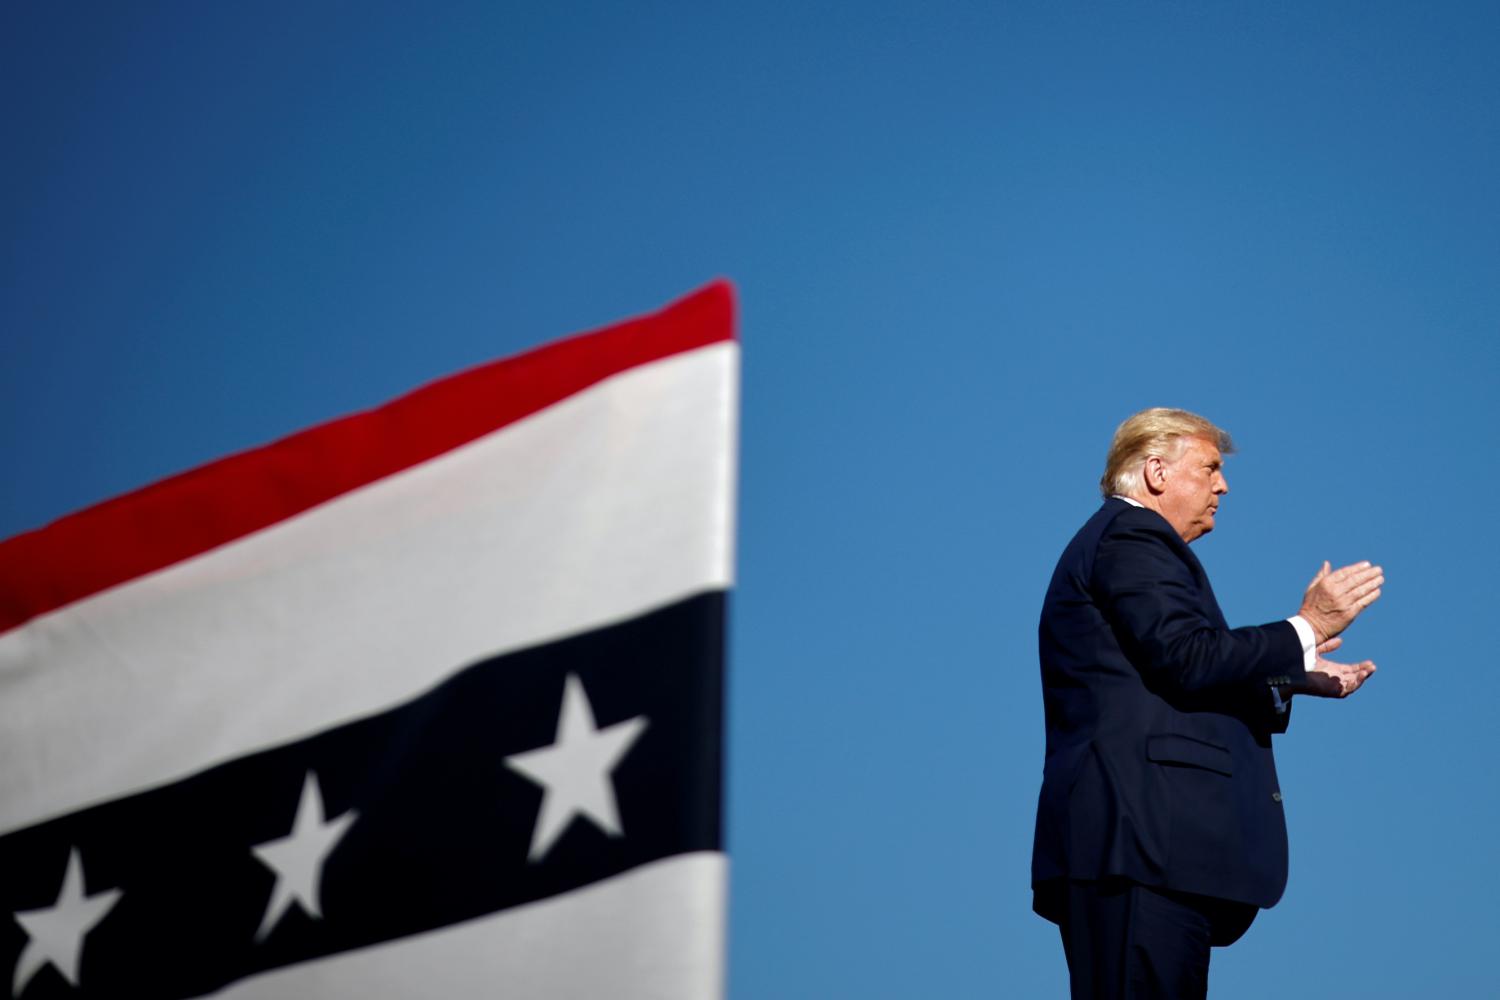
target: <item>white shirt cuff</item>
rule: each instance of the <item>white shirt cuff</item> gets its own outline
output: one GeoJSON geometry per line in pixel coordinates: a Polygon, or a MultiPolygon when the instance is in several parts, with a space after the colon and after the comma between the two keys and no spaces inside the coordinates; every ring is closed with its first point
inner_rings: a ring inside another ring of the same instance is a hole
{"type": "Polygon", "coordinates": [[[1311,625],[1299,615],[1295,615],[1286,620],[1294,627],[1301,642],[1305,672],[1312,672],[1316,666],[1316,639],[1311,625]]]}

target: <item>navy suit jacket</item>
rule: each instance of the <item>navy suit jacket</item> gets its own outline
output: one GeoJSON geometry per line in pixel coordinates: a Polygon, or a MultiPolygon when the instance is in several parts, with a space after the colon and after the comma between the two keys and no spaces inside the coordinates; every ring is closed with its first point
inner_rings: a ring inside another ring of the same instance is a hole
{"type": "MultiPolygon", "coordinates": [[[[1228,628],[1200,562],[1162,516],[1113,497],[1078,531],[1059,560],[1045,598],[1038,635],[1046,719],[1046,758],[1035,832],[1032,881],[1040,890],[1056,879],[1118,879],[1269,908],[1281,898],[1287,875],[1287,839],[1271,744],[1271,734],[1285,730],[1290,713],[1276,714],[1270,686],[1304,679],[1303,653],[1296,631],[1288,621],[1235,629],[1228,628]]],[[[1037,892],[1037,912],[1057,920],[1043,903],[1049,893],[1037,892]]]]}

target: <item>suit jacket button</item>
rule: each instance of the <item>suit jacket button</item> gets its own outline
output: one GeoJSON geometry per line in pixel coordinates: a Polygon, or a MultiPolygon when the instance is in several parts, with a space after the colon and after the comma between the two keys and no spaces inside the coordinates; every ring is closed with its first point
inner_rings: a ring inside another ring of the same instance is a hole
{"type": "Polygon", "coordinates": [[[1274,791],[1272,794],[1273,801],[1278,802],[1282,802],[1282,794],[1278,791],[1274,791]]]}

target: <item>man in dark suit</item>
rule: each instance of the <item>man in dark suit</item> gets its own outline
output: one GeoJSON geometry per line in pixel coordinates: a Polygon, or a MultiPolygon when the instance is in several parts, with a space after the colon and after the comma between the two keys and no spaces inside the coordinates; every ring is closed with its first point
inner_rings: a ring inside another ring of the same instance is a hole
{"type": "Polygon", "coordinates": [[[1221,457],[1233,449],[1228,435],[1205,419],[1181,410],[1154,408],[1134,415],[1117,429],[1101,484],[1105,504],[1077,533],[1061,556],[1045,597],[1039,632],[1047,743],[1032,866],[1035,910],[1060,926],[1075,1000],[1206,997],[1210,945],[1227,945],[1244,933],[1258,910],[1279,901],[1287,876],[1287,840],[1270,739],[1287,728],[1293,694],[1347,697],[1375,670],[1374,663],[1340,664],[1321,657],[1342,643],[1338,636],[1381,593],[1383,571],[1367,563],[1318,571],[1294,617],[1270,624],[1230,629],[1189,543],[1212,529],[1220,499],[1228,490],[1221,457]]]}

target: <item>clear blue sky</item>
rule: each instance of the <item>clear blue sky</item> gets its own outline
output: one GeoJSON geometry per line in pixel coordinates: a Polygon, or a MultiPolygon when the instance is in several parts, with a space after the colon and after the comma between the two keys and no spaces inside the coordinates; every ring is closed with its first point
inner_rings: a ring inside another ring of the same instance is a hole
{"type": "Polygon", "coordinates": [[[775,4],[531,3],[4,4],[0,15],[0,536],[211,458],[383,399],[448,371],[651,308],[720,274],[739,285],[745,358],[739,580],[733,616],[728,813],[733,868],[732,998],[1061,997],[1065,974],[1055,932],[1028,911],[1027,868],[1043,741],[1034,620],[1053,560],[1089,511],[1109,433],[1143,405],[1182,405],[1215,418],[1240,440],[1217,532],[1197,546],[1234,623],[1288,616],[1320,560],[1383,562],[1387,595],[1350,633],[1346,651],[1381,671],[1349,702],[1303,702],[1278,751],[1293,851],[1287,896],[1213,966],[1215,998],[1497,996],[1497,743],[1495,457],[1500,418],[1500,8],[1493,4],[1149,2],[775,4]]]}

